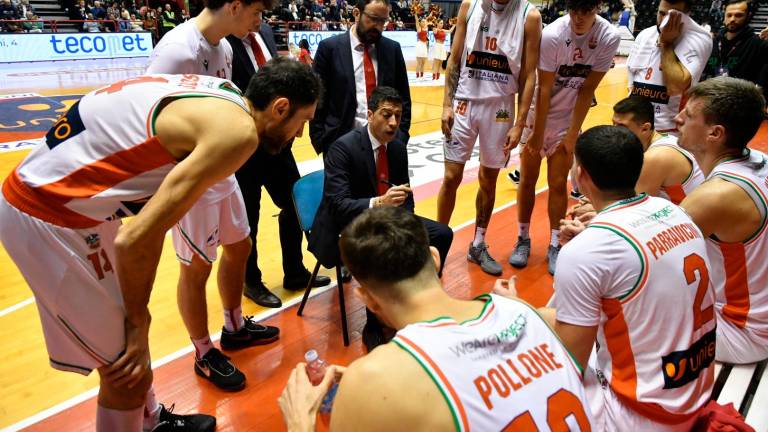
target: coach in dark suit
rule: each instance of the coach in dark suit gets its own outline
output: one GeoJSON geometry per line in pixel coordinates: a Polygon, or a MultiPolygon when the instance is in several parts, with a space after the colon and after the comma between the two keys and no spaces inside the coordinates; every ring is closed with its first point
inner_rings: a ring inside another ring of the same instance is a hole
{"type": "MultiPolygon", "coordinates": [[[[304,290],[312,274],[304,267],[301,244],[303,235],[293,205],[291,192],[293,185],[300,177],[297,164],[289,146],[276,155],[270,155],[261,146],[236,173],[246,207],[248,219],[251,230],[252,250],[247,263],[244,295],[258,304],[267,307],[278,307],[282,305],[280,298],[271,293],[262,281],[262,275],[257,262],[257,235],[262,185],[266,189],[273,201],[280,209],[278,220],[284,278],[283,287],[290,290],[304,290]]],[[[232,80],[241,90],[245,91],[251,78],[259,67],[277,55],[277,51],[272,30],[268,24],[262,22],[258,33],[252,33],[246,38],[242,40],[231,35],[227,37],[233,50],[232,80]]],[[[317,276],[312,286],[327,285],[331,280],[326,276],[317,276]]]]}
{"type": "Polygon", "coordinates": [[[323,81],[325,88],[324,102],[316,111],[314,120],[310,122],[310,135],[313,146],[318,153],[325,152],[336,139],[355,128],[365,126],[367,115],[366,94],[376,86],[387,86],[395,88],[402,98],[402,119],[397,138],[404,143],[408,143],[411,118],[411,101],[406,66],[399,43],[381,36],[389,14],[389,0],[359,0],[353,12],[356,24],[347,32],[321,41],[315,55],[313,68],[323,81]]]}
{"type": "MultiPolygon", "coordinates": [[[[346,225],[368,208],[382,206],[401,206],[414,212],[414,199],[409,184],[408,159],[406,145],[396,137],[401,116],[403,103],[398,91],[389,87],[378,87],[372,92],[368,105],[368,126],[355,129],[336,140],[324,155],[325,169],[324,195],[314,221],[309,240],[309,249],[325,267],[331,267],[340,264],[338,244],[339,235],[346,225]]],[[[438,249],[441,259],[441,265],[445,262],[453,237],[453,232],[448,226],[419,216],[429,234],[430,244],[438,249]]],[[[368,321],[363,331],[363,340],[369,351],[384,341],[382,329],[374,315],[368,312],[368,321]]]]}

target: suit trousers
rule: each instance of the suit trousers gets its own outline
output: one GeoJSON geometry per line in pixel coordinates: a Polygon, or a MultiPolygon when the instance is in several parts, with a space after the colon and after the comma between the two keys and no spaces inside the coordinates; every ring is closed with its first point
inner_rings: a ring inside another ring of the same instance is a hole
{"type": "Polygon", "coordinates": [[[240,187],[246,207],[252,243],[252,249],[247,264],[245,282],[250,285],[260,282],[263,275],[258,267],[257,236],[262,186],[266,189],[269,195],[280,211],[278,216],[279,236],[282,253],[282,265],[285,278],[303,276],[306,270],[303,264],[302,245],[303,233],[299,224],[292,197],[293,184],[301,177],[290,146],[289,146],[276,155],[270,155],[261,146],[235,174],[240,187]]]}

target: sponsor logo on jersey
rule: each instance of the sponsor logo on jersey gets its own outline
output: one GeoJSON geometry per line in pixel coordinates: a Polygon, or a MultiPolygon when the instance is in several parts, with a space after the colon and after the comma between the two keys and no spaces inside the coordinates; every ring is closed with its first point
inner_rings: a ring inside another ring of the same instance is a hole
{"type": "Polygon", "coordinates": [[[206,71],[208,70],[208,67],[209,63],[207,59],[204,59],[203,61],[203,65],[206,71]]]}
{"type": "Polygon", "coordinates": [[[59,118],[53,126],[46,134],[46,143],[51,150],[63,142],[85,131],[85,127],[79,112],[79,101],[77,101],[66,113],[59,118]]]}
{"type": "Polygon", "coordinates": [[[217,246],[219,243],[219,231],[217,227],[206,239],[206,244],[209,246],[217,246]]]}
{"type": "Polygon", "coordinates": [[[589,39],[588,43],[588,47],[591,49],[593,49],[597,48],[598,44],[597,36],[595,35],[594,35],[589,39]]]}
{"type": "Polygon", "coordinates": [[[558,76],[565,78],[586,78],[592,70],[592,66],[580,63],[576,63],[572,65],[561,65],[558,69],[558,76]]]}
{"type": "Polygon", "coordinates": [[[510,120],[509,111],[504,109],[501,109],[496,112],[495,121],[498,122],[509,122],[510,120]]]}
{"type": "Polygon", "coordinates": [[[85,242],[89,247],[91,249],[98,249],[100,246],[100,238],[98,234],[94,233],[90,234],[84,238],[85,242]]]}
{"type": "Polygon", "coordinates": [[[482,26],[480,27],[481,31],[482,32],[489,32],[489,26],[482,26]]]}
{"type": "Polygon", "coordinates": [[[502,55],[489,53],[481,51],[474,51],[468,55],[466,61],[466,66],[473,69],[506,74],[511,74],[509,62],[506,56],[502,55]]]}
{"type": "Polygon", "coordinates": [[[642,96],[650,100],[651,103],[668,105],[670,97],[665,86],[656,85],[652,84],[639,82],[635,81],[632,88],[631,93],[632,96],[642,96]]]}
{"type": "Polygon", "coordinates": [[[528,321],[524,315],[519,314],[517,318],[506,328],[497,333],[482,337],[463,341],[449,348],[450,351],[458,358],[468,355],[480,354],[479,359],[500,352],[512,351],[516,345],[515,343],[522,334],[528,321]]]}
{"type": "Polygon", "coordinates": [[[715,359],[715,349],[716,329],[713,329],[704,335],[687,349],[682,351],[676,351],[662,357],[662,374],[664,378],[664,389],[673,389],[682,387],[689,383],[694,381],[700,376],[702,371],[709,367],[715,359]]]}
{"type": "Polygon", "coordinates": [[[569,47],[572,42],[572,40],[570,39],[566,39],[565,44],[566,42],[566,47],[569,47]]]}

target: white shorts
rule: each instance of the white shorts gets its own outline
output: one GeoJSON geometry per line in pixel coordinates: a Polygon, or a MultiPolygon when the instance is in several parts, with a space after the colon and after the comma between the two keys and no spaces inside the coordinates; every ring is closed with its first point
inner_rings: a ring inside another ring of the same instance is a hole
{"type": "MultiPolygon", "coordinates": [[[[571,125],[563,124],[551,124],[547,121],[547,125],[544,135],[542,148],[539,155],[543,158],[551,156],[558,149],[560,144],[567,134],[567,133],[571,125]]],[[[533,132],[535,117],[535,110],[533,106],[529,112],[525,127],[521,136],[520,145],[522,146],[526,145],[533,132]]]]}
{"type": "Polygon", "coordinates": [[[415,51],[415,56],[418,58],[427,58],[428,56],[428,47],[426,42],[421,41],[417,41],[415,51]]]}
{"type": "Polygon", "coordinates": [[[690,431],[697,418],[695,415],[689,420],[679,424],[673,425],[656,422],[639,414],[635,411],[621,403],[609,386],[600,383],[594,368],[588,366],[584,371],[584,383],[586,395],[589,402],[596,431],[611,432],[624,432],[628,431],[639,432],[665,432],[690,431]]]}
{"type": "Polygon", "coordinates": [[[196,203],[188,212],[174,227],[172,231],[173,242],[178,260],[186,264],[190,264],[194,254],[211,265],[217,258],[217,249],[219,245],[228,245],[241,241],[249,235],[250,231],[245,207],[239,186],[226,197],[212,204],[201,202],[196,203]]]}
{"type": "Polygon", "coordinates": [[[505,167],[509,159],[509,154],[505,154],[504,149],[507,134],[514,123],[515,110],[514,96],[504,98],[491,98],[483,101],[455,99],[453,104],[454,112],[454,122],[451,132],[451,139],[444,142],[444,156],[446,161],[464,164],[470,159],[476,142],[479,138],[480,152],[480,164],[485,167],[499,169],[505,167]]]}
{"type": "Polygon", "coordinates": [[[433,60],[442,60],[440,61],[446,60],[447,56],[447,55],[444,43],[435,43],[433,46],[433,60]]]}
{"type": "Polygon", "coordinates": [[[768,358],[768,339],[757,334],[748,328],[739,328],[732,323],[721,316],[722,309],[717,309],[717,319],[716,360],[722,362],[737,364],[753,363],[768,358]]]}
{"type": "Polygon", "coordinates": [[[41,321],[51,366],[56,369],[75,372],[87,375],[94,369],[113,363],[125,349],[124,310],[122,295],[115,271],[114,242],[121,220],[106,222],[90,229],[69,229],[50,224],[19,211],[0,196],[0,240],[33,291],[41,321]]]}

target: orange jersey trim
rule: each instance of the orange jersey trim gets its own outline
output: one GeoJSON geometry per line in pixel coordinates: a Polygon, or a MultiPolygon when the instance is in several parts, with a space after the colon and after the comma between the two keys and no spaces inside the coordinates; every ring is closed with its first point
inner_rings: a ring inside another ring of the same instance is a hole
{"type": "Polygon", "coordinates": [[[726,298],[726,303],[723,308],[723,316],[739,328],[745,328],[750,308],[749,288],[748,283],[746,261],[745,246],[741,243],[717,243],[723,255],[724,267],[726,278],[724,290],[726,298]]]}
{"type": "Polygon", "coordinates": [[[667,186],[662,186],[662,188],[669,197],[672,203],[678,205],[685,199],[686,195],[682,185],[678,184],[667,186]]]}

